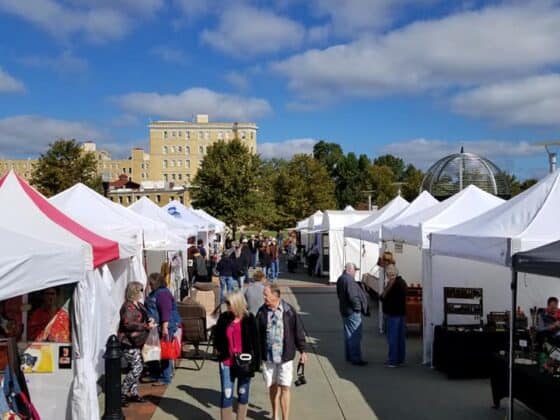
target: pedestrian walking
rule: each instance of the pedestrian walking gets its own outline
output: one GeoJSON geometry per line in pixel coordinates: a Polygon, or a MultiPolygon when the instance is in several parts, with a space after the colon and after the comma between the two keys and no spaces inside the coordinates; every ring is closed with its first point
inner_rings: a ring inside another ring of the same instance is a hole
{"type": "Polygon", "coordinates": [[[298,250],[297,245],[295,238],[289,240],[287,248],[288,270],[290,273],[294,273],[297,265],[297,254],[298,250]]]}
{"type": "Polygon", "coordinates": [[[118,331],[118,335],[124,357],[129,366],[129,370],[122,383],[122,405],[127,406],[129,402],[143,403],[147,401],[138,395],[138,383],[143,370],[143,364],[141,350],[147,338],[150,329],[156,326],[153,319],[149,318],[145,307],[141,302],[144,296],[143,289],[143,285],[139,282],[133,281],[127,285],[125,293],[125,301],[121,307],[120,312],[120,321],[118,331]]]}
{"type": "Polygon", "coordinates": [[[300,362],[304,364],[307,359],[304,328],[302,320],[294,308],[282,299],[279,286],[275,283],[269,283],[265,286],[263,295],[265,304],[260,308],[257,314],[257,324],[261,343],[260,347],[263,360],[264,379],[269,391],[269,395],[272,407],[272,418],[277,420],[281,410],[283,420],[289,420],[290,404],[290,390],[293,378],[293,360],[296,354],[296,348],[300,353],[300,362]]]}
{"type": "Polygon", "coordinates": [[[258,241],[255,237],[255,235],[251,235],[251,237],[249,241],[248,242],[248,247],[250,251],[251,255],[251,266],[253,269],[256,268],[257,264],[258,245],[258,241]]]}
{"type": "Polygon", "coordinates": [[[276,282],[278,280],[279,272],[279,248],[276,239],[272,239],[270,244],[268,248],[268,252],[270,260],[270,267],[269,278],[272,282],[276,282]]]}
{"type": "Polygon", "coordinates": [[[345,264],[345,269],[342,275],[338,278],[336,287],[339,301],[339,310],[343,320],[345,349],[345,357],[346,361],[354,365],[361,366],[367,365],[367,361],[363,360],[361,349],[362,329],[362,315],[369,316],[369,304],[367,295],[360,285],[355,281],[355,274],[358,269],[354,263],[349,262],[345,264]]]}
{"type": "Polygon", "coordinates": [[[207,261],[201,254],[198,249],[194,251],[194,273],[193,271],[194,282],[207,282],[209,281],[207,261]]]}
{"type": "Polygon", "coordinates": [[[263,271],[264,271],[267,276],[268,277],[271,267],[271,261],[268,249],[268,244],[265,240],[260,242],[259,255],[259,262],[263,271]]]}
{"type": "MultiPolygon", "coordinates": [[[[181,320],[178,313],[175,299],[165,284],[165,278],[159,273],[151,273],[148,278],[149,285],[152,291],[146,299],[146,308],[149,316],[158,324],[160,340],[165,341],[172,341],[177,330],[181,324],[181,320]]],[[[173,363],[169,360],[162,360],[151,365],[153,369],[159,362],[159,369],[156,369],[157,376],[152,371],[151,373],[156,382],[151,385],[157,386],[170,384],[173,376],[173,363]]]]}
{"type": "Polygon", "coordinates": [[[221,420],[232,420],[233,392],[235,381],[237,381],[238,404],[237,411],[237,420],[242,420],[246,418],[249,398],[250,381],[256,371],[260,369],[261,360],[258,331],[255,316],[247,311],[247,304],[241,292],[237,291],[227,295],[225,302],[227,306],[227,311],[223,312],[217,322],[214,339],[214,345],[217,351],[219,366],[221,386],[221,420]],[[240,366],[244,358],[248,366],[240,366]]]}
{"type": "Polygon", "coordinates": [[[248,305],[249,312],[255,315],[257,314],[259,309],[264,303],[264,285],[266,278],[265,274],[261,271],[256,271],[253,276],[253,281],[244,291],[244,295],[248,305]]]}
{"type": "Polygon", "coordinates": [[[404,364],[406,353],[406,304],[407,284],[399,274],[395,265],[390,264],[385,267],[385,274],[388,279],[388,283],[381,295],[381,299],[383,303],[383,312],[385,317],[388,346],[388,359],[386,363],[386,367],[396,367],[404,364]]]}
{"type": "Polygon", "coordinates": [[[235,257],[224,252],[221,258],[217,264],[216,269],[218,273],[220,281],[221,295],[221,302],[223,303],[225,300],[225,295],[234,291],[236,287],[235,288],[234,274],[237,268],[236,267],[235,257]]]}

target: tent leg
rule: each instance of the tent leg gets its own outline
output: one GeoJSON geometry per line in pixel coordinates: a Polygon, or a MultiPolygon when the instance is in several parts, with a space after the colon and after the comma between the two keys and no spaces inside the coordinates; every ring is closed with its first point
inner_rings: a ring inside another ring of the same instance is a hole
{"type": "MultiPolygon", "coordinates": [[[[382,308],[381,295],[384,289],[385,279],[385,270],[383,267],[383,273],[379,277],[380,284],[379,287],[379,291],[378,295],[379,297],[378,302],[379,334],[382,335],[384,334],[383,310],[382,308]]],[[[380,249],[380,255],[382,255],[385,250],[385,245],[386,245],[384,241],[382,241],[380,249]]]]}
{"type": "Polygon", "coordinates": [[[508,420],[514,420],[514,409],[513,386],[513,376],[514,354],[514,331],[516,323],[517,297],[517,289],[518,273],[512,269],[512,280],[511,285],[512,303],[510,321],[509,351],[509,373],[508,377],[509,397],[508,416],[508,420]]]}

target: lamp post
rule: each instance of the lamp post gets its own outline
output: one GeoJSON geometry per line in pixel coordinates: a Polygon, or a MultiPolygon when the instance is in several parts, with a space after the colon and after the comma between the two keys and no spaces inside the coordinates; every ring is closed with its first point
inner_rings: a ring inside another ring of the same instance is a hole
{"type": "Polygon", "coordinates": [[[551,151],[551,146],[560,146],[560,141],[546,141],[542,142],[536,143],[536,145],[544,146],[545,149],[548,155],[549,161],[549,169],[550,173],[551,173],[555,171],[557,167],[557,152],[552,150],[551,151]]]}
{"type": "Polygon", "coordinates": [[[377,190],[364,190],[360,192],[368,195],[368,210],[371,211],[372,209],[372,194],[377,190]]]}

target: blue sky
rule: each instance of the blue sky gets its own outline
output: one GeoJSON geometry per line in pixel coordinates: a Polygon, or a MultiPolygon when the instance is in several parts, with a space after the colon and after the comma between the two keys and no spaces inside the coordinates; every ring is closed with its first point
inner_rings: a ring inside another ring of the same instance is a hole
{"type": "Polygon", "coordinates": [[[341,143],[345,150],[375,156],[389,151],[423,168],[441,156],[464,148],[484,154],[522,178],[546,174],[547,162],[544,150],[533,142],[558,138],[560,99],[560,2],[553,0],[453,1],[431,0],[0,0],[0,157],[36,157],[54,139],[60,136],[94,140],[117,156],[124,156],[132,146],[147,146],[147,125],[150,119],[190,119],[194,113],[209,113],[212,120],[250,120],[259,123],[259,152],[266,157],[287,157],[296,152],[309,152],[317,138],[341,143]]]}

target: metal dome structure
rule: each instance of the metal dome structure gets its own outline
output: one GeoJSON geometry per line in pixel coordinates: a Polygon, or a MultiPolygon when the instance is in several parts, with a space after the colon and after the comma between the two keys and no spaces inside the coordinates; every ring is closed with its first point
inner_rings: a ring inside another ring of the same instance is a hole
{"type": "Polygon", "coordinates": [[[462,147],[461,152],[447,156],[439,160],[429,168],[424,178],[421,186],[421,190],[426,190],[432,194],[437,199],[442,200],[451,196],[472,184],[491,194],[507,199],[511,197],[510,188],[506,174],[501,170],[491,161],[483,157],[473,153],[466,153],[462,147]]]}

